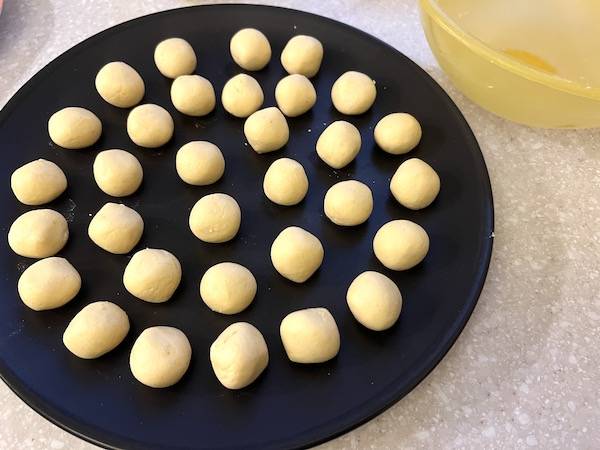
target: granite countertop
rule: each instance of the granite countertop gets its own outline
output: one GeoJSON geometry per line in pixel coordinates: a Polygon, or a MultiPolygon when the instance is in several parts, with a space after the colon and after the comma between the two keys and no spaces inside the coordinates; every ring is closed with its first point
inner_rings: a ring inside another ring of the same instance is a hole
{"type": "MultiPolygon", "coordinates": [[[[416,0],[303,0],[262,2],[302,9],[342,21],[382,38],[418,63],[444,87],[465,115],[481,145],[491,177],[496,210],[495,247],[487,281],[476,310],[460,338],[439,366],[409,395],[380,416],[352,432],[322,446],[326,448],[546,448],[600,448],[600,262],[600,130],[582,131],[535,130],[499,119],[471,103],[452,86],[434,60],[420,26],[416,0]]],[[[46,63],[85,38],[122,21],[156,11],[204,2],[179,0],[7,0],[0,18],[0,105],[4,105],[17,89],[46,63]]],[[[0,382],[0,449],[28,448],[43,449],[81,449],[94,447],[52,425],[24,404],[4,384],[0,382]]]]}

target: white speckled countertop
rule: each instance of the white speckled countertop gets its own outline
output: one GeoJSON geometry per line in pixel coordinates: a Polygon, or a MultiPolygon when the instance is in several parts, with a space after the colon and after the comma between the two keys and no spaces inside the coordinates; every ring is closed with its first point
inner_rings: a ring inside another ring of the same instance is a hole
{"type": "MultiPolygon", "coordinates": [[[[353,448],[573,448],[587,449],[600,448],[600,213],[600,131],[558,131],[536,130],[504,121],[475,106],[453,88],[436,63],[422,34],[415,0],[303,0],[263,2],[305,10],[346,22],[386,41],[416,61],[444,87],[462,110],[480,142],[491,176],[496,210],[495,247],[487,282],[478,305],[465,330],[445,359],[412,393],[382,415],[354,431],[321,447],[330,449],[353,448]]],[[[6,0],[0,20],[0,105],[4,105],[16,90],[46,63],[85,38],[122,21],[156,11],[204,2],[179,0],[6,0]]],[[[4,384],[0,383],[0,449],[32,448],[39,449],[81,449],[94,447],[54,426],[19,400],[4,384]]]]}

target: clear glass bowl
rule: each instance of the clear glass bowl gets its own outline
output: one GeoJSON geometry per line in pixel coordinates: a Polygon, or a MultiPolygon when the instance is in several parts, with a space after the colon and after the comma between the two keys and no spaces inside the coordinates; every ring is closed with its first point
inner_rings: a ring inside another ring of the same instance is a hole
{"type": "Polygon", "coordinates": [[[489,111],[513,121],[533,126],[551,128],[581,128],[600,127],[600,0],[547,0],[543,2],[518,0],[419,0],[424,30],[430,46],[440,65],[457,87],[471,99],[489,111]]]}

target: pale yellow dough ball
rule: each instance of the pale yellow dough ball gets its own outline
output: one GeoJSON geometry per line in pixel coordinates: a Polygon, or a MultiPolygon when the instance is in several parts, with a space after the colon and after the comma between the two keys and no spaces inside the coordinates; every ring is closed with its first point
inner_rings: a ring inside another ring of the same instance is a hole
{"type": "Polygon", "coordinates": [[[22,203],[28,205],[35,206],[47,203],[55,199],[63,193],[67,186],[67,180],[65,175],[58,165],[50,161],[42,159],[30,162],[16,169],[11,176],[11,187],[16,198],[22,203]]]}
{"type": "Polygon", "coordinates": [[[51,116],[48,122],[48,130],[51,140],[56,144],[67,149],[79,149],[91,146],[98,141],[102,132],[102,124],[99,118],[95,114],[88,110],[80,107],[67,107],[58,111],[51,116]]]}
{"type": "Polygon", "coordinates": [[[412,115],[405,113],[392,113],[382,118],[377,124],[374,131],[374,137],[377,144],[380,148],[388,153],[396,155],[407,153],[416,147],[420,142],[422,135],[422,130],[420,124],[412,115]]]}
{"type": "Polygon", "coordinates": [[[362,183],[354,180],[348,180],[334,184],[327,192],[324,199],[324,211],[326,215],[333,223],[343,226],[355,226],[363,223],[370,217],[373,207],[373,200],[372,193],[369,187],[362,183]]]}
{"type": "Polygon", "coordinates": [[[171,139],[174,129],[174,123],[172,118],[168,111],[159,105],[151,104],[145,104],[135,107],[129,114],[127,120],[127,131],[130,138],[134,143],[141,147],[152,148],[156,148],[165,144],[171,139]]]}
{"type": "Polygon", "coordinates": [[[402,296],[398,287],[391,279],[380,273],[372,271],[366,271],[357,276],[351,284],[347,292],[347,303],[353,315],[357,321],[367,328],[376,331],[382,331],[388,329],[394,325],[398,319],[402,306],[402,296]]]}
{"type": "Polygon", "coordinates": [[[275,90],[275,96],[278,107],[287,117],[295,117],[303,114],[310,110],[314,105],[316,101],[316,92],[311,82],[305,75],[293,74],[281,79],[278,83],[275,90]]]}
{"type": "Polygon", "coordinates": [[[95,87],[99,94],[105,101],[114,106],[122,108],[128,108],[134,106],[140,102],[144,96],[145,90],[144,81],[136,70],[126,63],[119,61],[115,61],[107,64],[100,69],[95,78],[95,87]]]}
{"type": "Polygon", "coordinates": [[[259,83],[252,77],[246,74],[238,74],[227,81],[223,88],[221,98],[224,109],[229,113],[236,117],[245,118],[258,110],[262,106],[264,99],[264,93],[259,83]]]}
{"type": "Polygon", "coordinates": [[[429,248],[429,238],[427,233],[422,227],[415,223],[408,220],[393,220],[383,225],[377,232],[373,241],[373,247],[375,255],[383,265],[392,270],[400,271],[409,269],[417,265],[424,259],[428,252],[429,248]]]}
{"type": "Polygon", "coordinates": [[[181,266],[177,258],[171,253],[165,250],[148,248],[135,253],[127,265],[124,272],[123,281],[125,288],[134,296],[142,300],[153,303],[161,303],[170,299],[179,285],[182,274],[181,266]]]}
{"type": "Polygon", "coordinates": [[[335,82],[332,88],[331,93],[332,102],[337,110],[343,114],[352,115],[364,114],[374,103],[376,96],[376,89],[374,81],[368,76],[363,73],[354,71],[349,71],[341,75],[335,82]]]}
{"type": "Polygon", "coordinates": [[[8,241],[9,245],[14,252],[22,256],[32,258],[44,258],[55,255],[63,248],[67,241],[69,236],[69,232],[67,223],[64,217],[59,213],[50,209],[39,209],[26,212],[17,218],[10,227],[8,235],[8,241]]]}
{"type": "Polygon", "coordinates": [[[121,343],[129,332],[130,326],[128,317],[124,310],[114,303],[106,301],[99,301],[87,305],[71,320],[63,335],[63,342],[69,351],[80,358],[87,359],[95,359],[111,351],[121,343]]]}
{"type": "Polygon", "coordinates": [[[261,332],[251,324],[243,322],[238,322],[227,327],[217,338],[210,347],[210,359],[213,370],[220,383],[228,389],[242,389],[255,381],[268,365],[269,358],[267,345],[261,332]]]}
{"type": "Polygon", "coordinates": [[[106,203],[93,217],[88,227],[88,234],[91,240],[101,248],[111,253],[118,254],[125,254],[132,250],[139,241],[142,235],[144,227],[144,223],[142,217],[133,209],[122,204],[110,203],[106,203]]]}
{"type": "Polygon", "coordinates": [[[192,141],[182,146],[178,151],[176,157],[176,170],[181,179],[188,184],[200,186],[208,185],[217,182],[222,176],[225,169],[225,161],[222,153],[216,145],[206,141],[192,141]]]}
{"type": "Polygon", "coordinates": [[[244,126],[244,133],[251,147],[259,154],[278,150],[287,144],[289,137],[289,128],[286,119],[279,109],[275,107],[269,107],[255,112],[246,119],[244,126]]]}
{"type": "Polygon", "coordinates": [[[247,308],[252,302],[256,294],[257,288],[256,280],[252,273],[245,267],[239,264],[228,262],[223,262],[210,267],[203,276],[200,283],[200,295],[205,304],[213,311],[223,314],[235,314],[240,312],[247,308]]]}
{"type": "Polygon", "coordinates": [[[22,274],[19,279],[17,287],[19,295],[24,304],[36,311],[48,310],[60,307],[72,300],[80,290],[81,284],[81,277],[77,271],[66,259],[58,257],[49,257],[36,262],[27,268],[22,274]]]}
{"type": "Polygon", "coordinates": [[[287,356],[292,362],[308,364],[325,362],[333,358],[338,354],[340,346],[340,334],[335,320],[329,311],[324,308],[309,308],[289,313],[282,321],[280,325],[280,334],[287,356]]]}
{"type": "Polygon", "coordinates": [[[290,74],[300,74],[310,78],[314,76],[319,70],[323,57],[323,47],[320,41],[312,36],[302,35],[297,35],[290,39],[284,48],[281,55],[281,62],[285,70],[290,74]]]}
{"type": "Polygon", "coordinates": [[[309,232],[299,227],[292,226],[285,229],[277,236],[272,245],[270,254],[273,266],[284,277],[297,283],[302,283],[312,276],[321,265],[324,257],[324,250],[322,245],[318,238],[309,232]]]}
{"type": "Polygon", "coordinates": [[[336,121],[331,124],[322,132],[317,141],[316,146],[317,153],[321,159],[331,167],[335,169],[343,168],[355,159],[359,152],[361,147],[361,136],[359,131],[355,126],[348,122],[344,121],[336,121]]]}
{"type": "Polygon", "coordinates": [[[409,209],[416,210],[422,209],[430,205],[436,198],[440,190],[440,179],[437,173],[429,164],[417,158],[412,158],[404,162],[399,166],[391,180],[390,185],[391,192],[398,202],[409,209]]]}
{"type": "Polygon", "coordinates": [[[169,38],[159,43],[155,49],[154,54],[154,60],[157,67],[162,74],[166,77],[174,79],[182,75],[186,75],[190,74],[195,70],[197,62],[196,55],[193,48],[186,40],[179,38],[169,38]]]}
{"type": "Polygon", "coordinates": [[[156,326],[145,329],[135,341],[130,354],[130,369],[135,378],[144,385],[155,388],[165,388],[176,384],[185,374],[191,361],[192,349],[189,341],[185,334],[177,328],[165,326],[156,326]]]}
{"type": "Polygon", "coordinates": [[[297,204],[304,199],[308,190],[309,182],[305,171],[302,165],[293,159],[287,158],[280,158],[272,163],[266,172],[263,183],[263,189],[266,196],[272,201],[277,204],[285,206],[289,206],[297,204]]]}
{"type": "Polygon", "coordinates": [[[235,199],[227,194],[219,193],[205,195],[195,204],[190,213],[189,220],[189,226],[194,235],[204,242],[213,243],[221,243],[226,242],[234,238],[238,231],[241,223],[241,211],[239,206],[235,199]]]}
{"type": "Polygon", "coordinates": [[[119,149],[112,149],[99,152],[94,161],[93,168],[94,178],[99,188],[107,194],[116,197],[123,197],[133,194],[139,187],[143,178],[143,169],[138,159],[130,153],[119,149]]]}
{"type": "Polygon", "coordinates": [[[230,50],[232,57],[237,64],[244,69],[251,71],[257,71],[262,69],[269,63],[271,56],[271,46],[266,36],[258,30],[253,28],[244,28],[235,33],[230,42],[230,50]]]}
{"type": "Polygon", "coordinates": [[[210,81],[205,78],[198,75],[183,75],[176,78],[172,84],[170,93],[172,102],[176,109],[180,112],[187,115],[197,117],[204,116],[212,112],[215,107],[216,101],[214,89],[210,81]]]}

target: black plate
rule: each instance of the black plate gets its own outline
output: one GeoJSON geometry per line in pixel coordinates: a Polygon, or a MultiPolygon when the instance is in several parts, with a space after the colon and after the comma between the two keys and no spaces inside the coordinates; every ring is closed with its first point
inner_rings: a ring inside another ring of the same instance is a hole
{"type": "Polygon", "coordinates": [[[44,68],[17,93],[0,114],[0,140],[2,148],[0,203],[3,233],[17,216],[31,208],[19,204],[8,188],[10,173],[21,164],[40,157],[52,160],[64,168],[70,184],[66,193],[49,205],[67,216],[72,237],[60,255],[68,258],[84,278],[81,293],[63,309],[39,313],[27,309],[18,298],[15,287],[20,273],[34,261],[12,254],[4,237],[0,245],[0,376],[28,404],[54,423],[92,442],[109,447],[144,448],[263,448],[308,446],[332,438],[377,415],[409,392],[444,356],[468,320],[480,294],[491,255],[493,222],[492,196],[484,160],[469,127],[451,100],[427,74],[391,47],[349,26],[307,13],[271,7],[228,5],[178,9],[140,18],[109,29],[77,45],[44,68]],[[169,99],[170,81],[161,76],[153,64],[153,48],[161,39],[176,35],[191,41],[198,55],[198,72],[211,80],[219,94],[226,79],[240,71],[228,54],[228,40],[237,29],[250,25],[262,29],[271,41],[274,57],[266,69],[255,74],[266,94],[265,106],[274,105],[274,85],[285,74],[278,59],[285,42],[296,33],[318,36],[325,46],[325,59],[315,82],[319,102],[308,115],[290,120],[291,140],[283,151],[258,156],[244,142],[243,121],[228,116],[219,104],[215,113],[201,120],[182,116],[172,106],[169,99]],[[122,201],[142,213],[146,232],[136,250],[147,246],[168,249],[178,256],[184,269],[183,282],[173,299],[162,305],[145,303],[130,296],[120,280],[130,256],[110,255],[92,244],[86,232],[91,215],[107,201],[116,201],[98,190],[92,178],[92,162],[98,150],[120,147],[136,154],[145,169],[142,189],[122,201]],[[127,112],[103,102],[94,89],[94,76],[100,67],[111,60],[124,60],[140,71],[147,85],[145,101],[165,106],[175,118],[175,139],[159,151],[137,148],[127,137],[125,126],[127,112]],[[144,387],[133,378],[128,367],[128,354],[135,337],[146,327],[160,324],[176,326],[186,332],[193,346],[193,362],[182,382],[162,391],[144,387]],[[208,359],[208,346],[225,327],[236,321],[250,321],[264,333],[270,352],[270,366],[253,386],[237,392],[225,390],[214,377],[208,359]],[[84,361],[73,356],[62,346],[61,335],[73,315],[89,302],[110,299],[128,311],[133,329],[121,347],[98,360],[84,361]],[[337,320],[343,340],[339,356],[325,365],[296,366],[286,359],[278,333],[279,323],[288,312],[312,306],[327,306],[337,320]],[[345,292],[353,277],[368,269],[380,271],[396,280],[406,300],[400,320],[388,333],[369,332],[354,320],[346,305],[345,292]],[[235,317],[211,313],[199,298],[198,281],[207,267],[225,260],[237,261],[253,270],[260,288],[252,307],[235,317]],[[381,224],[395,218],[408,218],[424,226],[431,238],[431,251],[421,266],[403,273],[388,271],[372,256],[372,237],[381,224]],[[299,225],[319,236],[325,248],[324,266],[306,283],[299,286],[280,277],[270,265],[269,246],[277,233],[288,225],[299,225]],[[241,233],[230,243],[212,246],[198,241],[187,228],[189,210],[203,194],[226,191],[240,202],[243,214],[241,233]],[[443,185],[438,199],[427,209],[415,213],[399,206],[389,194],[388,181],[399,163],[413,155],[427,161],[439,172],[443,185]],[[372,188],[376,204],[369,222],[356,228],[339,228],[328,221],[321,212],[324,193],[333,183],[350,178],[360,179],[372,188]],[[81,151],[63,150],[50,143],[46,129],[48,118],[53,112],[70,104],[90,108],[104,123],[103,137],[93,148],[81,151]],[[175,151],[185,142],[202,139],[212,141],[223,150],[227,166],[224,178],[211,187],[190,187],[181,182],[175,171],[175,151]],[[261,192],[262,177],[270,162],[287,155],[302,162],[310,178],[309,196],[297,207],[279,207],[269,202],[261,192]],[[358,159],[344,170],[332,171],[315,155],[315,141],[327,123],[343,118],[359,126],[364,141],[358,159]],[[394,157],[375,148],[371,131],[380,117],[393,111],[409,111],[419,119],[425,131],[420,146],[408,156],[394,157]],[[377,81],[378,97],[372,110],[359,117],[344,117],[332,109],[329,93],[332,83],[342,72],[352,69],[365,71],[377,81]]]}

